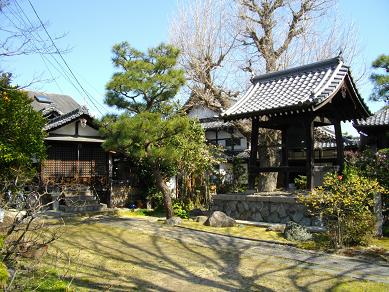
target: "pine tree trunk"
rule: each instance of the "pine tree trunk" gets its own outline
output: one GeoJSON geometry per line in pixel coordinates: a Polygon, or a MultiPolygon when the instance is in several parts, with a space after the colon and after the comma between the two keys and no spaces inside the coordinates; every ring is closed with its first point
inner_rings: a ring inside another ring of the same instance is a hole
{"type": "Polygon", "coordinates": [[[166,216],[167,219],[172,218],[174,214],[172,206],[172,201],[170,191],[164,178],[161,172],[158,168],[155,168],[153,172],[154,177],[156,181],[156,185],[159,190],[163,193],[164,199],[164,204],[166,216]]]}

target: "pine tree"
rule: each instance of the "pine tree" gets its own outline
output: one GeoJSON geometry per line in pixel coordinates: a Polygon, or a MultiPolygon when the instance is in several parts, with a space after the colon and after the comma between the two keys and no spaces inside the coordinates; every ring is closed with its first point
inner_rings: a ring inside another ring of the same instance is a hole
{"type": "Polygon", "coordinates": [[[383,69],[384,73],[382,74],[377,73],[373,73],[370,77],[371,80],[374,84],[373,92],[370,97],[371,100],[378,101],[384,101],[387,105],[389,102],[389,55],[381,55],[372,63],[373,69],[383,69]]]}
{"type": "Polygon", "coordinates": [[[107,86],[106,104],[127,111],[117,117],[106,117],[102,122],[107,125],[101,130],[106,137],[103,147],[123,154],[129,157],[138,165],[150,171],[156,187],[164,196],[164,202],[167,218],[171,218],[173,214],[171,196],[167,181],[185,167],[193,169],[206,167],[211,165],[212,157],[205,142],[205,135],[200,125],[194,121],[174,110],[173,99],[185,81],[183,71],[175,68],[179,51],[171,46],[162,44],[156,48],[149,49],[147,54],[138,51],[130,47],[129,43],[125,42],[114,46],[113,50],[114,54],[113,63],[120,71],[115,73],[107,86]]]}

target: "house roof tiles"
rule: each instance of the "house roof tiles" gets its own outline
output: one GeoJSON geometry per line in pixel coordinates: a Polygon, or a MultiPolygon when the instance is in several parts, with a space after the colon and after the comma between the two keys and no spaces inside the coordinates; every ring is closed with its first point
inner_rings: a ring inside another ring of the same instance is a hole
{"type": "Polygon", "coordinates": [[[389,107],[384,107],[384,108],[378,111],[373,115],[365,119],[356,120],[358,121],[353,125],[357,128],[380,126],[389,126],[389,107]]]}
{"type": "Polygon", "coordinates": [[[72,111],[51,120],[44,128],[44,130],[51,130],[55,128],[57,128],[74,120],[83,115],[87,115],[90,116],[88,109],[84,106],[82,106],[72,111]]]}
{"type": "MultiPolygon", "coordinates": [[[[240,98],[236,103],[223,113],[223,117],[227,119],[235,118],[252,113],[259,113],[266,114],[270,112],[279,112],[296,109],[317,106],[338,91],[345,77],[350,74],[349,69],[343,62],[340,57],[337,57],[307,65],[262,75],[255,77],[252,82],[253,83],[245,95],[240,98]]],[[[364,107],[367,111],[366,105],[362,101],[364,107]]]]}
{"type": "Polygon", "coordinates": [[[217,129],[221,129],[231,127],[234,125],[230,122],[225,122],[221,119],[219,117],[215,117],[213,118],[204,118],[199,120],[199,123],[200,121],[202,127],[206,130],[217,129]]]}
{"type": "Polygon", "coordinates": [[[81,106],[80,104],[76,102],[73,98],[67,95],[47,93],[45,93],[34,91],[27,91],[28,96],[33,100],[32,103],[33,108],[37,111],[46,112],[50,109],[56,109],[59,113],[63,113],[65,114],[69,112],[73,111],[81,106]],[[47,97],[48,102],[39,102],[37,98],[35,98],[41,96],[47,97]]]}

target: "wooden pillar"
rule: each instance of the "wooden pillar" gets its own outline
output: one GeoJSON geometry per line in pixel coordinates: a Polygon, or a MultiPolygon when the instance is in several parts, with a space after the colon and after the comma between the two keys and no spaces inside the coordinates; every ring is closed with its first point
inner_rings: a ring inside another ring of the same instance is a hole
{"type": "Polygon", "coordinates": [[[282,128],[281,137],[282,143],[281,141],[282,147],[282,155],[281,160],[282,166],[285,166],[286,168],[284,172],[284,187],[287,191],[288,187],[289,181],[289,172],[288,165],[289,167],[288,158],[288,129],[287,127],[283,129],[282,128]]]}
{"type": "Polygon", "coordinates": [[[257,174],[257,162],[258,144],[259,118],[255,116],[255,117],[252,118],[251,141],[251,146],[249,162],[248,169],[248,190],[255,190],[255,181],[257,174]]]}
{"type": "Polygon", "coordinates": [[[343,171],[344,165],[344,147],[341,129],[341,123],[339,120],[335,120],[337,121],[334,121],[335,134],[336,140],[337,160],[337,164],[339,168],[338,171],[340,175],[343,171]]]}
{"type": "Polygon", "coordinates": [[[314,122],[312,118],[308,119],[307,119],[305,127],[306,129],[306,168],[307,184],[307,188],[308,190],[312,190],[314,186],[314,172],[313,174],[314,166],[314,122]]]}

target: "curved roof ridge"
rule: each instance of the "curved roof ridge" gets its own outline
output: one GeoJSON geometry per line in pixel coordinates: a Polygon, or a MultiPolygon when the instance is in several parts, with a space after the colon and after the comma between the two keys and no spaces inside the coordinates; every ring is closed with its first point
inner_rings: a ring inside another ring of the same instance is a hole
{"type": "MultiPolygon", "coordinates": [[[[233,119],[246,118],[253,115],[281,114],[291,114],[298,113],[300,109],[303,111],[315,111],[326,105],[341,90],[342,86],[350,80],[351,86],[354,86],[349,67],[345,65],[341,57],[337,57],[277,72],[269,73],[258,77],[253,80],[253,85],[238,101],[221,115],[225,119],[233,119]]],[[[353,87],[350,97],[355,100],[353,103],[358,105],[359,111],[353,118],[363,117],[371,114],[359,94],[353,87]]]]}
{"type": "Polygon", "coordinates": [[[310,70],[314,68],[325,67],[332,64],[337,64],[342,61],[342,57],[338,56],[336,57],[327,59],[308,64],[295,67],[283,70],[262,74],[254,77],[252,81],[254,82],[261,81],[268,79],[273,79],[277,77],[278,78],[284,76],[291,75],[294,73],[296,73],[307,70],[310,70]]]}
{"type": "Polygon", "coordinates": [[[84,106],[82,106],[72,111],[60,116],[55,118],[48,123],[44,128],[44,130],[49,130],[55,128],[56,128],[73,120],[85,114],[86,115],[90,116],[89,110],[84,106]]]}

